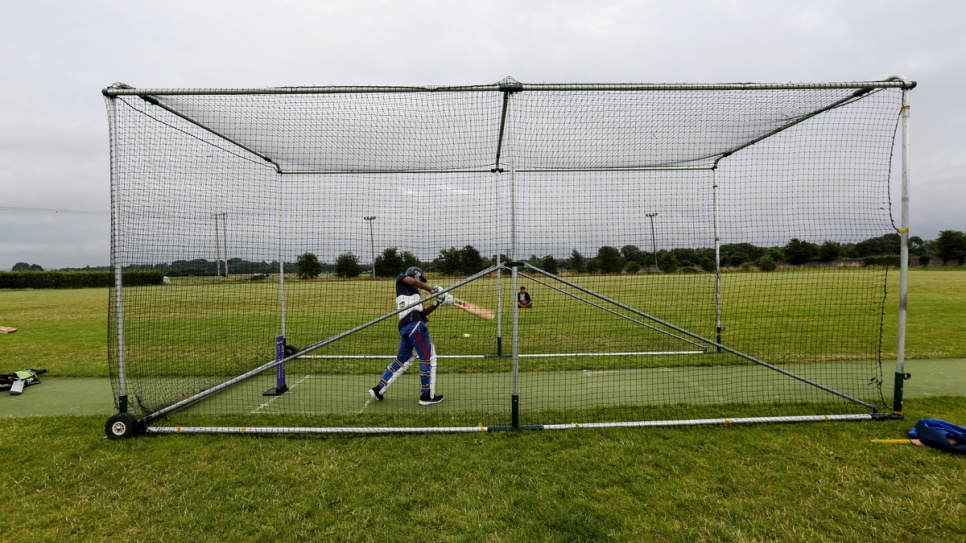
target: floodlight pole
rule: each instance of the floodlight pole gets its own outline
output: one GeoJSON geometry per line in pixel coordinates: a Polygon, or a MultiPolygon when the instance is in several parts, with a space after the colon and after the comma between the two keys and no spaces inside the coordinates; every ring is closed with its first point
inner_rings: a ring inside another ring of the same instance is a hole
{"type": "Polygon", "coordinates": [[[219,225],[219,221],[220,213],[213,214],[214,222],[215,239],[216,251],[216,276],[220,278],[221,276],[221,256],[220,249],[221,249],[219,225]]]}
{"type": "Polygon", "coordinates": [[[363,219],[369,224],[370,236],[370,242],[372,262],[372,269],[371,271],[373,280],[376,276],[375,265],[374,238],[373,233],[373,221],[378,217],[374,216],[367,216],[363,219]]]}
{"type": "Polygon", "coordinates": [[[650,219],[652,238],[652,248],[654,257],[655,267],[657,269],[659,269],[656,245],[656,237],[655,233],[654,218],[659,214],[656,212],[652,213],[647,213],[646,216],[650,219]]]}
{"type": "Polygon", "coordinates": [[[224,258],[225,275],[224,276],[226,280],[229,279],[229,271],[227,239],[227,212],[222,212],[222,220],[221,224],[222,228],[222,245],[223,243],[222,251],[224,258]]]}

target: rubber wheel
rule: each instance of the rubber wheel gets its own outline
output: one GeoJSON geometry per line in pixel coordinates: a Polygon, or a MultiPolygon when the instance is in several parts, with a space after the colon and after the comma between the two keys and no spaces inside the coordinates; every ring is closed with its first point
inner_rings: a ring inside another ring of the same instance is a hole
{"type": "Polygon", "coordinates": [[[293,355],[298,352],[298,348],[292,345],[286,345],[284,349],[284,353],[285,357],[288,357],[293,355]]]}
{"type": "Polygon", "coordinates": [[[105,430],[106,434],[109,439],[122,439],[136,436],[139,432],[140,426],[135,416],[130,413],[125,412],[116,414],[110,417],[105,426],[105,430]]]}

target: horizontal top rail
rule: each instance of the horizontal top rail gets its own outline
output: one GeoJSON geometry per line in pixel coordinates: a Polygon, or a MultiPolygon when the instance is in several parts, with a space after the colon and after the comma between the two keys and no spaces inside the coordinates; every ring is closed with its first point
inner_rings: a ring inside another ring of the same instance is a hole
{"type": "Polygon", "coordinates": [[[102,90],[105,96],[217,95],[275,95],[330,94],[394,93],[457,92],[552,91],[681,91],[778,90],[841,89],[869,89],[898,88],[913,89],[917,82],[899,78],[891,78],[883,81],[830,82],[822,83],[678,83],[674,84],[658,83],[576,84],[533,84],[521,83],[513,88],[499,84],[460,86],[316,86],[260,88],[159,88],[137,89],[124,84],[116,84],[102,90]]]}

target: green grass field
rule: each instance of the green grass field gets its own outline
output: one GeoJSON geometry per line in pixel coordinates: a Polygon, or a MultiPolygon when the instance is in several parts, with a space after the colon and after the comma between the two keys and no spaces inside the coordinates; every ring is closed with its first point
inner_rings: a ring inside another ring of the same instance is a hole
{"type": "MultiPolygon", "coordinates": [[[[953,541],[966,529],[966,497],[958,483],[966,474],[964,459],[924,447],[872,444],[871,439],[901,438],[913,421],[685,428],[376,437],[270,438],[235,436],[165,436],[115,442],[102,439],[103,417],[0,418],[0,450],[5,462],[7,514],[0,518],[0,534],[40,542],[81,541],[460,541],[563,541],[790,541],[794,542],[953,541]]],[[[961,396],[909,401],[909,412],[957,421],[966,421],[966,404],[961,396]]]]}
{"type": "MultiPolygon", "coordinates": [[[[734,273],[723,276],[725,343],[843,393],[886,409],[890,404],[896,329],[895,272],[887,285],[866,281],[861,290],[849,285],[861,269],[846,268],[808,272],[734,273]],[[873,339],[877,334],[883,313],[883,368],[876,365],[873,339]],[[870,288],[891,293],[884,309],[868,302],[870,288]],[[834,315],[857,305],[862,308],[852,320],[834,315]]],[[[227,283],[198,278],[181,278],[171,286],[127,289],[127,370],[143,416],[154,408],[195,394],[272,359],[277,284],[240,278],[227,283]]],[[[582,409],[618,404],[648,407],[647,420],[677,416],[658,412],[658,405],[713,405],[799,401],[817,403],[814,407],[768,410],[771,415],[857,412],[854,405],[826,404],[832,398],[732,355],[691,355],[521,358],[524,423],[593,422],[582,409]],[[532,412],[553,410],[553,420],[532,412]]],[[[107,338],[107,290],[44,291],[5,291],[21,331],[3,338],[8,357],[27,367],[47,366],[53,376],[104,376],[107,338]]],[[[536,309],[521,313],[521,352],[527,357],[535,353],[569,353],[582,351],[693,350],[701,348],[686,337],[654,332],[545,289],[532,278],[523,278],[537,297],[536,309]]],[[[312,353],[341,358],[288,363],[289,375],[300,388],[301,405],[275,400],[273,407],[300,413],[354,413],[367,416],[402,407],[395,401],[368,407],[365,392],[395,351],[394,318],[312,353]],[[373,355],[365,360],[343,355],[373,355]]],[[[291,281],[287,288],[289,342],[304,346],[383,315],[388,281],[291,281]]],[[[675,276],[581,277],[581,284],[708,337],[713,337],[713,311],[706,304],[713,294],[713,275],[681,274],[675,276]]],[[[929,325],[915,329],[916,314],[947,319],[946,330],[965,328],[946,307],[963,299],[963,271],[914,270],[911,281],[908,359],[966,356],[966,350],[953,334],[929,343],[917,341],[917,332],[934,330],[929,325]]],[[[463,358],[443,360],[439,372],[443,391],[457,392],[461,402],[436,411],[465,411],[472,425],[491,425],[487,412],[503,413],[509,409],[509,359],[463,358]]],[[[433,316],[432,336],[442,356],[495,353],[496,321],[486,321],[452,308],[433,316]]],[[[207,403],[212,414],[260,412],[261,393],[272,385],[268,371],[262,377],[234,388],[217,403],[207,403]]],[[[495,297],[495,281],[490,277],[463,288],[460,295],[479,302],[495,297]]],[[[399,383],[398,390],[416,389],[414,371],[399,383]]],[[[450,425],[452,421],[412,421],[401,426],[450,425]]],[[[699,418],[737,416],[724,407],[699,418]]],[[[321,420],[311,426],[330,426],[321,420]]]]}
{"type": "MultiPolygon", "coordinates": [[[[0,336],[0,355],[6,364],[18,369],[40,365],[48,368],[54,376],[107,376],[107,327],[108,293],[106,289],[82,289],[78,290],[50,291],[42,290],[0,291],[4,311],[0,318],[0,326],[18,327],[17,333],[0,336]]],[[[910,273],[908,309],[909,313],[906,359],[966,358],[966,312],[961,310],[966,302],[966,272],[959,270],[914,270],[910,273]]],[[[889,277],[884,328],[884,359],[894,359],[896,346],[898,274],[893,272],[889,277]]],[[[449,320],[439,319],[433,325],[441,330],[437,335],[451,342],[457,353],[462,347],[461,330],[480,325],[469,316],[460,316],[449,320]]],[[[470,350],[488,352],[494,350],[493,340],[488,337],[477,340],[475,333],[470,350]]],[[[360,315],[331,325],[332,333],[342,330],[346,324],[359,324],[360,315]]],[[[375,336],[380,337],[390,353],[394,351],[394,339],[381,330],[375,336]]],[[[324,331],[303,334],[303,344],[327,337],[324,331]]],[[[374,318],[380,315],[374,311],[361,316],[374,318]]],[[[363,288],[372,288],[369,282],[359,281],[363,288]]]]}
{"type": "MultiPolygon", "coordinates": [[[[871,439],[900,439],[919,417],[935,417],[966,425],[966,401],[961,394],[923,390],[906,401],[904,420],[852,423],[491,433],[487,434],[348,437],[157,436],[123,441],[103,440],[104,415],[0,416],[0,454],[5,464],[7,514],[0,518],[2,538],[47,541],[257,541],[269,539],[316,541],[784,541],[954,540],[966,531],[966,496],[957,484],[966,474],[964,459],[924,447],[872,444],[871,439]]],[[[44,365],[55,376],[106,377],[107,291],[0,291],[3,325],[17,327],[19,332],[0,336],[0,359],[12,370],[44,365]]],[[[908,360],[966,358],[966,272],[959,270],[915,270],[910,274],[908,360]]],[[[887,351],[894,348],[897,274],[891,274],[884,335],[887,351]]],[[[11,400],[38,401],[46,383],[11,400]]]]}

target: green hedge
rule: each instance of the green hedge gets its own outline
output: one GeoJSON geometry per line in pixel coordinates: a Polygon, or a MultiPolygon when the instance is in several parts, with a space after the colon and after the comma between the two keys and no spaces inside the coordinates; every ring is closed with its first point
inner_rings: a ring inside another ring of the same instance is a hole
{"type": "Polygon", "coordinates": [[[898,268],[900,265],[900,256],[896,255],[885,255],[883,256],[867,256],[862,259],[863,265],[868,267],[871,266],[893,267],[898,268]]]}
{"type": "MultiPolygon", "coordinates": [[[[45,271],[41,272],[33,271],[25,272],[0,272],[0,288],[9,289],[56,289],[79,288],[97,288],[110,287],[114,285],[114,274],[110,271],[45,271]]],[[[164,276],[162,271],[142,270],[129,270],[122,273],[123,286],[161,285],[164,276]]]]}

